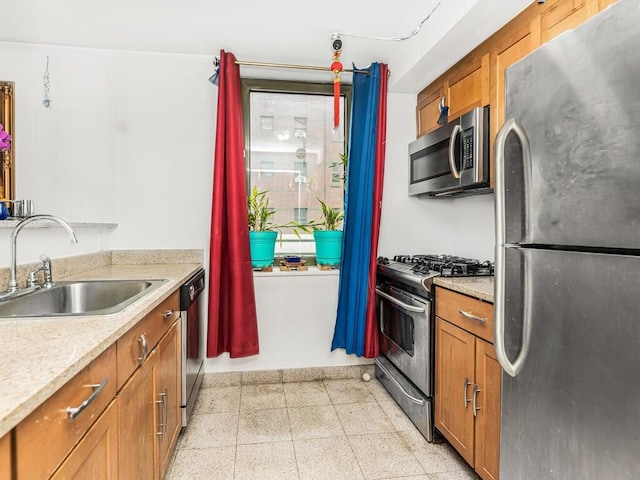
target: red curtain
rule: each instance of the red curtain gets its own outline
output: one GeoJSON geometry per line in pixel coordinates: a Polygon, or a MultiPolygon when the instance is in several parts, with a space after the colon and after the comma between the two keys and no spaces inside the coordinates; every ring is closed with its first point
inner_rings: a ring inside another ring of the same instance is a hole
{"type": "Polygon", "coordinates": [[[388,66],[380,63],[380,74],[379,107],[377,117],[377,130],[375,152],[375,165],[373,197],[370,264],[367,293],[367,305],[364,346],[364,357],[373,358],[379,355],[379,346],[378,327],[375,306],[375,293],[377,262],[377,255],[382,202],[386,141],[387,94],[388,78],[388,66]]]}
{"type": "Polygon", "coordinates": [[[241,88],[239,67],[233,54],[221,50],[218,83],[218,99],[210,245],[207,356],[214,357],[228,351],[231,357],[243,357],[258,354],[258,334],[253,277],[250,256],[246,194],[241,88]]]}

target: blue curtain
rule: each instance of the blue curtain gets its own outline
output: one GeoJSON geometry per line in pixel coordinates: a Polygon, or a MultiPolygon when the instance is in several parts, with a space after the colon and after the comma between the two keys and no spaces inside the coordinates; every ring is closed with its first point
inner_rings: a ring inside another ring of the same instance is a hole
{"type": "Polygon", "coordinates": [[[368,69],[369,73],[354,73],[353,81],[350,138],[348,150],[348,161],[342,259],[340,269],[340,276],[337,317],[331,349],[344,348],[348,354],[363,356],[364,350],[372,236],[372,229],[376,144],[378,125],[381,71],[380,64],[374,63],[368,69]]]}

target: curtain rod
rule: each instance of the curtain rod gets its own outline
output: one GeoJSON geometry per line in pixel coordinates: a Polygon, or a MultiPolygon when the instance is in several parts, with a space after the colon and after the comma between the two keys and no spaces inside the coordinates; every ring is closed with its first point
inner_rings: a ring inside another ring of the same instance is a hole
{"type": "MultiPolygon", "coordinates": [[[[291,64],[284,64],[264,62],[242,61],[236,60],[234,64],[241,65],[262,67],[277,68],[300,69],[307,70],[326,71],[331,72],[330,67],[315,66],[291,64]]],[[[353,73],[360,73],[369,74],[369,70],[355,69],[343,69],[342,72],[353,73]]],[[[214,57],[213,62],[214,67],[218,67],[220,63],[219,57],[214,57]]]]}

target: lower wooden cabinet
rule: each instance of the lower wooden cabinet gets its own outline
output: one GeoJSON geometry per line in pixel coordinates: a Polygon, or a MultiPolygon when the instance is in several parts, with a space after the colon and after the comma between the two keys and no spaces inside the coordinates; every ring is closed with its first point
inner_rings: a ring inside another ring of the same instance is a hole
{"type": "Polygon", "coordinates": [[[117,448],[118,417],[117,406],[117,400],[114,400],[91,428],[53,476],[51,480],[118,480],[118,470],[117,457],[114,453],[117,448]]]}
{"type": "Polygon", "coordinates": [[[12,477],[12,455],[11,451],[12,447],[11,436],[10,432],[0,439],[0,480],[10,480],[12,477]]]}
{"type": "Polygon", "coordinates": [[[177,322],[169,331],[158,346],[158,364],[156,372],[156,394],[161,402],[159,405],[161,418],[160,425],[162,434],[158,436],[159,462],[159,470],[161,479],[169,466],[174,447],[181,429],[180,400],[181,391],[180,378],[180,337],[179,333],[180,322],[177,322]]]}
{"type": "Polygon", "coordinates": [[[180,342],[179,299],[177,291],[168,298],[35,410],[0,441],[0,480],[65,479],[77,479],[108,480],[113,479],[162,480],[165,476],[181,427],[180,404],[180,342]]]}
{"type": "Polygon", "coordinates": [[[164,478],[181,426],[180,420],[179,347],[178,323],[175,323],[142,365],[131,377],[118,394],[120,419],[118,445],[120,478],[134,478],[138,480],[164,478]]]}
{"type": "Polygon", "coordinates": [[[118,394],[119,425],[118,434],[118,469],[120,478],[128,478],[140,480],[152,480],[158,478],[157,462],[155,460],[155,446],[158,429],[155,399],[154,377],[156,365],[156,353],[154,349],[143,364],[132,376],[118,394]]]}
{"type": "Polygon", "coordinates": [[[435,425],[451,444],[484,480],[498,480],[499,465],[501,368],[495,356],[493,344],[476,335],[484,334],[483,330],[494,312],[490,305],[460,294],[437,288],[436,300],[435,401],[435,425]],[[478,318],[469,324],[469,317],[463,315],[462,325],[477,332],[472,332],[455,324],[459,311],[478,318]]]}

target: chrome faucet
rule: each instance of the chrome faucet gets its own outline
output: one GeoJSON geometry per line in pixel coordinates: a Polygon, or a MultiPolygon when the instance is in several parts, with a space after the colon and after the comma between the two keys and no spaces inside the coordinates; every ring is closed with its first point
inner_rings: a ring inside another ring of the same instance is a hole
{"type": "MultiPolygon", "coordinates": [[[[34,215],[21,221],[13,228],[10,239],[11,245],[11,257],[10,278],[7,290],[7,293],[16,293],[19,289],[17,280],[16,251],[16,244],[18,233],[28,224],[38,220],[47,220],[55,222],[61,225],[68,232],[72,244],[77,243],[77,239],[73,230],[67,222],[57,216],[51,215],[34,215]]],[[[43,270],[45,271],[45,284],[48,280],[50,284],[51,282],[51,270],[50,261],[47,257],[48,261],[48,279],[47,278],[47,266],[44,265],[47,261],[41,257],[43,261],[43,270]]]]}

